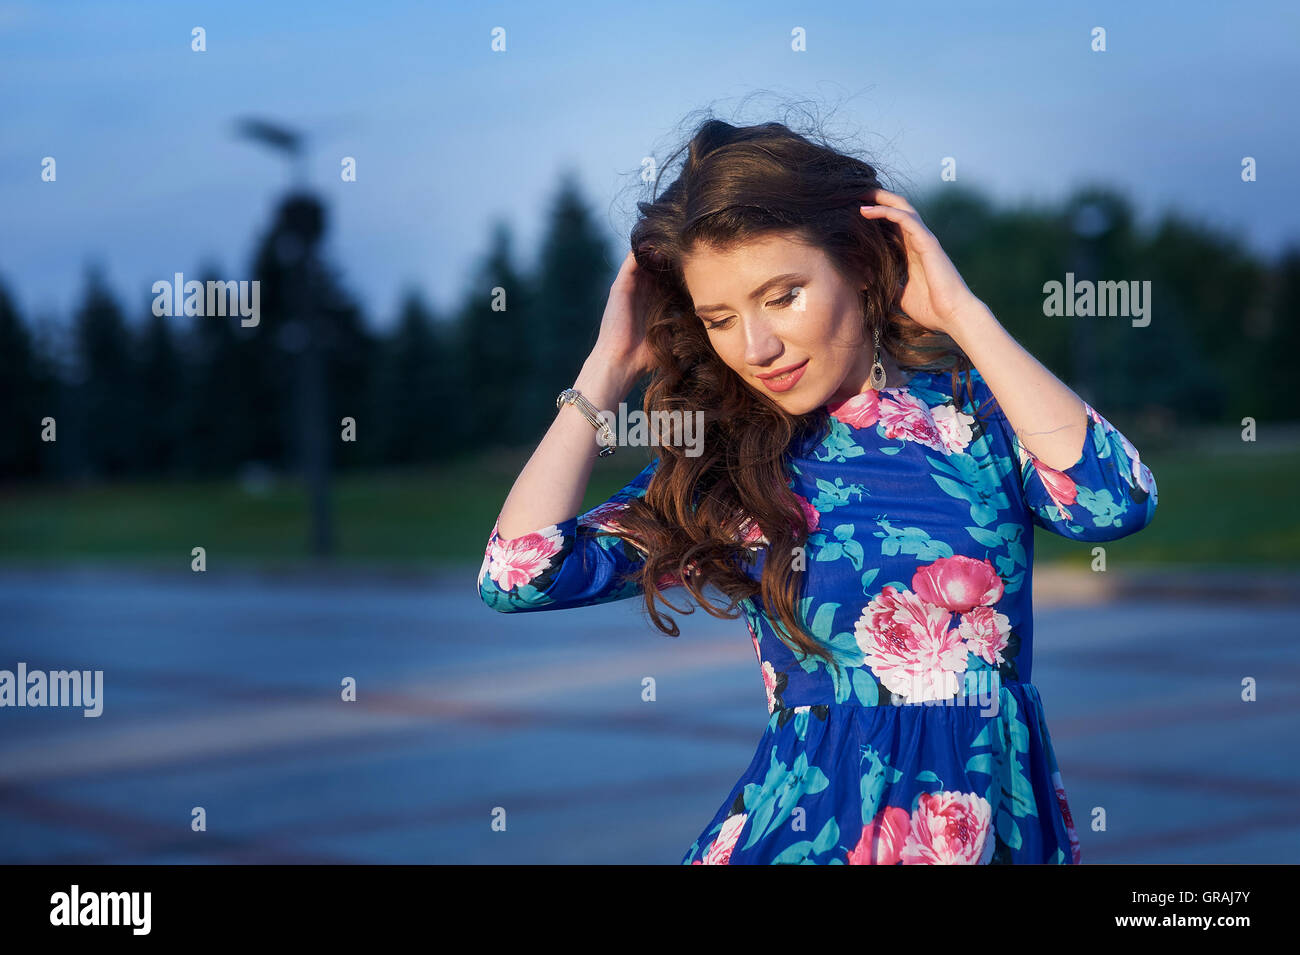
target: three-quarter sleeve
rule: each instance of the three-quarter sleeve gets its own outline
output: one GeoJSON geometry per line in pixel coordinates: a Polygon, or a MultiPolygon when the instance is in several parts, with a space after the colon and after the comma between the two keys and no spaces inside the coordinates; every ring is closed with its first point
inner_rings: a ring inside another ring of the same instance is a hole
{"type": "MultiPolygon", "coordinates": [[[[500,612],[518,612],[572,608],[628,598],[643,593],[636,576],[646,556],[632,544],[609,532],[629,500],[643,497],[660,460],[656,458],[626,485],[600,505],[574,517],[509,540],[502,539],[494,522],[478,577],[478,595],[487,606],[500,612]]],[[[659,582],[660,589],[681,585],[679,580],[668,578],[659,582]]]]}
{"type": "MultiPolygon", "coordinates": [[[[1151,522],[1157,505],[1157,485],[1150,468],[1140,460],[1139,452],[1118,429],[1084,401],[1085,439],[1078,459],[1064,470],[1047,466],[1023,445],[996,401],[992,403],[992,417],[1004,435],[1032,522],[1059,536],[1081,541],[1106,541],[1119,539],[1141,530],[1151,522]]],[[[971,375],[986,398],[992,393],[975,371],[971,375]]]]}

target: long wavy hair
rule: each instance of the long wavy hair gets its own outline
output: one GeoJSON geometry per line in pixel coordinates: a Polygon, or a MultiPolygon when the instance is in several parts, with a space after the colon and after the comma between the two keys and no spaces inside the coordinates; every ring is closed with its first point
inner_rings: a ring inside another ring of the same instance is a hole
{"type": "MultiPolygon", "coordinates": [[[[870,343],[879,328],[881,345],[902,369],[952,372],[952,395],[958,395],[958,375],[973,366],[950,336],[932,332],[908,318],[898,307],[907,267],[901,231],[891,221],[865,219],[858,210],[880,183],[875,167],[775,122],[741,127],[710,118],[665,163],[654,183],[655,198],[637,203],[640,215],[631,231],[631,248],[644,275],[646,336],[654,360],[643,403],[649,421],[655,412],[704,412],[703,452],[694,458],[672,442],[660,445],[660,462],[642,498],[632,500],[611,531],[645,553],[637,574],[649,614],[660,631],[678,637],[678,626],[657,611],[656,601],[685,614],[663,596],[660,584],[681,583],[700,606],[715,617],[733,619],[746,599],[780,622],[777,635],[795,651],[831,660],[830,649],[809,632],[799,610],[805,574],[795,567],[810,532],[787,465],[791,444],[828,434],[830,423],[826,407],[794,416],[747,384],[714,352],[684,282],[682,262],[699,246],[724,252],[773,233],[820,247],[843,278],[861,289],[864,341],[870,343]],[[756,529],[767,538],[765,563],[758,581],[745,571],[755,558],[756,529]],[[658,195],[659,177],[684,153],[679,176],[658,195]],[[726,608],[713,607],[702,592],[710,584],[731,601],[726,608]]],[[[975,400],[968,375],[963,408],[975,400]]]]}

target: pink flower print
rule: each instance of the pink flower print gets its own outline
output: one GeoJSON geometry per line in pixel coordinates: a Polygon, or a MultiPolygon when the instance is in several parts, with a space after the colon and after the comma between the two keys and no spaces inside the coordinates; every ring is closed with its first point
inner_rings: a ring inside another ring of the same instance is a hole
{"type": "Polygon", "coordinates": [[[766,694],[769,714],[774,712],[776,703],[775,694],[777,682],[777,676],[771,663],[763,660],[761,669],[766,694]]]}
{"type": "MultiPolygon", "coordinates": [[[[1145,463],[1141,462],[1139,452],[1123,434],[1116,432],[1119,436],[1121,444],[1130,463],[1132,482],[1150,495],[1155,485],[1153,474],[1145,463]]],[[[1111,427],[1108,422],[1106,427],[1111,427]]]]}
{"type": "MultiPolygon", "coordinates": [[[[771,543],[755,520],[747,517],[740,527],[743,543],[750,547],[766,546],[771,543]]],[[[795,495],[804,517],[805,522],[810,533],[820,529],[820,514],[805,497],[796,493],[795,495]]]]}
{"type": "Polygon", "coordinates": [[[1133,462],[1133,475],[1135,483],[1143,490],[1154,497],[1157,493],[1153,474],[1145,463],[1139,461],[1135,455],[1133,462]]]}
{"type": "Polygon", "coordinates": [[[658,589],[664,590],[683,585],[682,579],[677,575],[671,573],[667,573],[660,577],[657,583],[658,589]]]}
{"type": "Polygon", "coordinates": [[[976,607],[993,605],[1003,596],[1004,582],[988,559],[977,560],[966,556],[956,555],[948,558],[941,558],[915,571],[911,584],[912,588],[921,599],[958,613],[963,613],[976,607]]]}
{"type": "Polygon", "coordinates": [[[981,657],[992,666],[1005,662],[1001,651],[1007,647],[1010,633],[1009,618],[1004,614],[994,611],[991,607],[981,606],[963,614],[960,620],[958,631],[970,651],[981,657]]]}
{"type": "Polygon", "coordinates": [[[603,531],[617,530],[620,526],[615,518],[627,508],[626,503],[621,501],[609,501],[579,516],[577,520],[577,525],[593,527],[603,531]]]}
{"type": "Polygon", "coordinates": [[[880,393],[873,389],[869,389],[838,404],[827,404],[826,406],[831,416],[851,427],[861,429],[872,427],[877,423],[879,415],[880,393]]]}
{"type": "Polygon", "coordinates": [[[893,865],[899,863],[902,849],[911,826],[911,818],[907,810],[900,807],[885,807],[863,829],[858,844],[848,853],[847,863],[851,865],[873,864],[878,865],[893,865]]]}
{"type": "Polygon", "coordinates": [[[900,592],[888,585],[867,606],[855,624],[855,637],[868,666],[892,694],[910,702],[954,698],[960,687],[959,675],[966,670],[968,652],[957,629],[950,629],[951,611],[926,601],[911,591],[900,592]]]}
{"type": "Polygon", "coordinates": [[[719,833],[701,859],[695,860],[694,864],[715,865],[728,865],[732,852],[747,819],[747,812],[729,816],[724,822],[719,833]]]}
{"type": "Polygon", "coordinates": [[[942,791],[934,794],[922,793],[910,820],[911,824],[900,860],[905,864],[971,865],[988,863],[994,851],[994,840],[990,835],[991,806],[987,800],[977,794],[952,791],[942,791]]]}
{"type": "Polygon", "coordinates": [[[820,514],[812,504],[804,496],[795,494],[799,501],[809,532],[816,532],[820,527],[820,514]]]}
{"type": "Polygon", "coordinates": [[[960,411],[951,403],[931,409],[931,415],[945,451],[950,454],[964,452],[969,445],[972,437],[971,425],[975,420],[973,416],[960,411]]]}
{"type": "Polygon", "coordinates": [[[507,541],[499,538],[497,524],[494,524],[480,577],[481,582],[484,573],[488,574],[501,590],[508,590],[534,580],[551,565],[551,559],[562,550],[563,536],[558,526],[554,524],[535,532],[507,541]]]}
{"type": "MultiPolygon", "coordinates": [[[[681,574],[669,571],[663,574],[657,581],[657,585],[660,590],[668,589],[673,587],[684,586],[684,580],[681,574]]],[[[686,576],[693,576],[699,568],[695,561],[688,561],[686,565],[685,572],[686,576]]],[[[638,549],[644,550],[644,549],[638,545],[638,549]]]]}
{"type": "Polygon", "coordinates": [[[748,546],[755,547],[762,545],[766,545],[770,543],[766,536],[753,518],[746,518],[740,527],[742,542],[748,546]]]}
{"type": "Polygon", "coordinates": [[[1051,777],[1058,805],[1064,820],[1070,845],[1072,864],[1079,864],[1081,857],[1080,846],[1076,830],[1068,804],[1060,771],[1053,773],[1051,777]]]}
{"type": "Polygon", "coordinates": [[[1040,480],[1048,495],[1060,510],[1062,518],[1068,520],[1073,516],[1066,505],[1075,503],[1077,499],[1077,485],[1069,476],[1060,471],[1043,464],[1037,457],[1029,453],[1040,480]]]}
{"type": "Polygon", "coordinates": [[[880,401],[879,421],[884,425],[886,436],[891,439],[903,439],[921,444],[934,450],[947,453],[947,448],[927,405],[908,392],[895,393],[893,398],[880,401]]]}

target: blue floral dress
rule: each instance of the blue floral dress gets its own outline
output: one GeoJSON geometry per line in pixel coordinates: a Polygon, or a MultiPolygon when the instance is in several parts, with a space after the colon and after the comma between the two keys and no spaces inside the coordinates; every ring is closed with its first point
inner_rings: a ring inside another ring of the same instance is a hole
{"type": "MultiPolygon", "coordinates": [[[[802,499],[811,534],[803,554],[802,616],[809,631],[832,650],[833,662],[794,650],[779,638],[757,595],[742,603],[771,715],[750,764],[681,861],[685,864],[1028,864],[1080,862],[1078,839],[1031,669],[1033,626],[1031,595],[1034,525],[1082,543],[1120,539],[1148,525],[1158,504],[1155,480],[1128,439],[1086,404],[1087,435],[1078,461],[1062,471],[1046,466],[1025,449],[996,403],[974,414],[992,394],[977,371],[970,371],[975,403],[953,399],[948,372],[918,372],[903,386],[864,393],[830,407],[830,434],[800,442],[787,451],[793,489],[802,499]]],[[[479,596],[493,610],[512,612],[578,607],[640,594],[636,581],[624,579],[643,555],[609,532],[626,500],[643,495],[659,459],[598,508],[512,540],[502,540],[493,526],[478,579],[479,596]]],[[[761,575],[767,538],[751,522],[746,533],[751,577],[761,575]]]]}

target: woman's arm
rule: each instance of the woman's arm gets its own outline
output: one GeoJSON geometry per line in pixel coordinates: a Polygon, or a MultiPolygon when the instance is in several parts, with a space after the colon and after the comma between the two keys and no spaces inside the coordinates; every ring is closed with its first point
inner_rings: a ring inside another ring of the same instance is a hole
{"type": "Polygon", "coordinates": [[[973,363],[993,394],[1024,449],[1050,468],[1064,470],[1079,462],[1090,423],[1083,400],[1045,367],[1007,332],[983,303],[976,300],[951,320],[949,333],[973,363]]]}
{"type": "MultiPolygon", "coordinates": [[[[567,404],[558,411],[556,418],[518,477],[501,510],[497,526],[499,537],[506,541],[544,527],[578,515],[598,450],[597,431],[575,406],[567,404]]],[[[596,344],[573,385],[600,411],[615,411],[650,364],[650,355],[645,340],[645,324],[638,267],[630,250],[613,282],[596,344]]]]}
{"type": "MultiPolygon", "coordinates": [[[[1002,435],[999,451],[1009,459],[1006,467],[1015,469],[1025,506],[1034,523],[1055,534],[1078,541],[1108,541],[1123,538],[1150,524],[1158,502],[1155,478],[1134,447],[1117,428],[1086,403],[1080,402],[1084,437],[1072,460],[1059,466],[1041,460],[1021,438],[979,366],[971,372],[977,409],[993,398],[991,410],[994,427],[1002,435]]],[[[1023,411],[1025,394],[1003,388],[1006,395],[1020,398],[1023,411]]],[[[1074,443],[1063,453],[1070,454],[1074,443]]],[[[1066,394],[1074,394],[1061,385],[1066,394]]]]}
{"type": "MultiPolygon", "coordinates": [[[[508,541],[544,526],[559,523],[578,514],[598,452],[597,431],[575,406],[566,403],[558,412],[555,419],[516,480],[500,512],[498,532],[501,539],[508,541]]],[[[599,410],[614,410],[626,397],[634,383],[616,361],[592,352],[573,385],[599,410]]]]}
{"type": "MultiPolygon", "coordinates": [[[[611,498],[585,514],[578,514],[598,451],[597,431],[575,407],[565,404],[514,483],[491,532],[478,578],[478,593],[485,604],[501,613],[572,608],[628,597],[641,592],[636,573],[643,565],[644,553],[613,533],[619,510],[643,495],[659,463],[657,458],[611,498]]],[[[629,252],[613,285],[596,345],[573,385],[600,411],[616,409],[649,363],[635,260],[629,252]]],[[[675,579],[660,580],[661,589],[678,585],[675,579]]]]}

